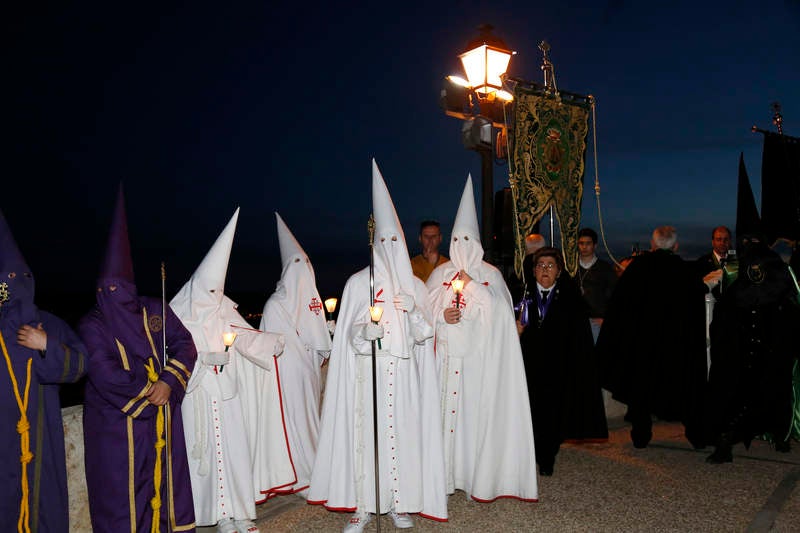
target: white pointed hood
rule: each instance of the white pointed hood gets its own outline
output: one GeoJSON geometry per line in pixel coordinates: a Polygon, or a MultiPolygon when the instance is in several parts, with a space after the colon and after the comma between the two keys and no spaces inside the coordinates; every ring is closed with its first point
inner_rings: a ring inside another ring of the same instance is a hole
{"type": "Polygon", "coordinates": [[[451,240],[449,252],[450,258],[457,270],[465,270],[469,275],[474,277],[482,263],[484,252],[481,243],[471,175],[468,176],[454,223],[451,235],[451,240]]]}
{"type": "Polygon", "coordinates": [[[185,322],[202,323],[216,312],[227,298],[223,294],[231,250],[239,213],[238,207],[230,220],[190,279],[181,289],[169,304],[180,319],[185,322]]]}
{"type": "Polygon", "coordinates": [[[394,335],[390,353],[399,357],[409,357],[410,348],[405,341],[407,337],[407,317],[401,317],[393,304],[393,297],[400,292],[413,296],[416,294],[414,278],[403,230],[387,187],[375,160],[372,160],[372,192],[373,214],[375,220],[374,253],[376,284],[380,281],[385,292],[382,296],[384,312],[382,322],[394,325],[401,330],[398,335],[394,335]]]}
{"type": "MultiPolygon", "coordinates": [[[[331,339],[327,329],[324,308],[316,286],[314,270],[307,255],[279,214],[276,212],[277,229],[282,265],[282,274],[271,300],[275,300],[284,311],[291,325],[304,342],[316,350],[327,351],[331,350],[331,339]]],[[[264,324],[263,328],[269,329],[271,324],[264,324]]]]}

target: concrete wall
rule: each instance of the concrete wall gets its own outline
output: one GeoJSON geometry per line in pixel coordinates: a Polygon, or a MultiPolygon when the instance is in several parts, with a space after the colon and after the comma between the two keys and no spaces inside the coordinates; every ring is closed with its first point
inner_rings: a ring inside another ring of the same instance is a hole
{"type": "Polygon", "coordinates": [[[62,409],[62,414],[64,426],[66,459],[68,481],[70,533],[87,533],[92,531],[90,520],[84,465],[83,428],[82,424],[83,408],[81,404],[62,409]]]}

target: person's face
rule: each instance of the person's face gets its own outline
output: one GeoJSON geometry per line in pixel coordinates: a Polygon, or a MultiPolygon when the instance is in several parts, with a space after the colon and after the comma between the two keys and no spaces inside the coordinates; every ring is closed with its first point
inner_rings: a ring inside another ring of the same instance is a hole
{"type": "Polygon", "coordinates": [[[727,253],[730,248],[731,238],[729,233],[724,230],[719,229],[714,231],[712,238],[712,246],[717,255],[725,257],[727,253]]]}
{"type": "Polygon", "coordinates": [[[442,241],[442,236],[439,228],[435,226],[428,226],[423,228],[419,237],[419,240],[422,246],[424,254],[431,253],[437,251],[442,241]]]}
{"type": "Polygon", "coordinates": [[[580,257],[586,259],[590,259],[594,255],[596,246],[591,237],[583,236],[578,239],[577,243],[580,257]]]}
{"type": "Polygon", "coordinates": [[[554,285],[560,273],[560,270],[554,257],[541,257],[534,267],[534,274],[537,281],[543,288],[548,289],[554,285]]]}

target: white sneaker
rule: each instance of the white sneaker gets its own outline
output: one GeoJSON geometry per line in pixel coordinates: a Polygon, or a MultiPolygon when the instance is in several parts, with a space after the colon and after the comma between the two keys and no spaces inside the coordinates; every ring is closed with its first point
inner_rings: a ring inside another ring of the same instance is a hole
{"type": "Polygon", "coordinates": [[[343,533],[360,533],[364,528],[372,519],[372,514],[368,513],[364,513],[356,512],[349,520],[347,524],[343,530],[343,533]]]}
{"type": "Polygon", "coordinates": [[[390,510],[388,514],[392,518],[395,528],[402,529],[413,528],[414,524],[413,520],[409,514],[405,513],[398,513],[394,510],[390,510]]]}
{"type": "Polygon", "coordinates": [[[217,533],[238,533],[235,525],[232,518],[224,518],[218,522],[217,527],[217,533]]]}
{"type": "Polygon", "coordinates": [[[238,533],[260,533],[260,531],[256,524],[252,520],[246,519],[242,520],[234,520],[235,527],[238,533]]]}

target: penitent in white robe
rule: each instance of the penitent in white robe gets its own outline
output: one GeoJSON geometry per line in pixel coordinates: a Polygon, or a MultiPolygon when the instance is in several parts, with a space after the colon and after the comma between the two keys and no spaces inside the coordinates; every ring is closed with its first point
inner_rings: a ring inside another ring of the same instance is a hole
{"type": "MultiPolygon", "coordinates": [[[[321,365],[325,359],[321,354],[304,340],[294,326],[295,321],[283,307],[281,299],[274,295],[266,302],[260,328],[283,332],[285,340],[284,351],[280,358],[280,382],[285,424],[291,458],[296,476],[296,484],[279,490],[283,492],[298,492],[305,497],[309,485],[316,452],[319,433],[319,410],[321,394],[321,365]]],[[[322,314],[322,328],[325,328],[324,318],[322,314]]],[[[315,301],[321,310],[321,302],[315,301]]],[[[323,334],[329,335],[326,329],[323,334]]]]}
{"type": "Polygon", "coordinates": [[[224,297],[218,312],[198,323],[186,318],[184,324],[191,333],[198,351],[198,361],[187,385],[186,397],[181,405],[197,526],[213,526],[226,517],[239,520],[256,518],[255,503],[252,493],[252,469],[250,461],[250,449],[246,438],[240,390],[236,377],[242,372],[243,353],[257,348],[260,340],[256,334],[239,336],[229,350],[230,362],[222,367],[209,366],[202,363],[207,352],[224,352],[222,333],[230,330],[228,324],[247,325],[234,308],[235,303],[224,297]]]}
{"type": "MultiPolygon", "coordinates": [[[[380,485],[380,514],[393,509],[400,513],[415,513],[443,522],[447,516],[441,436],[441,420],[438,410],[438,388],[431,341],[432,329],[424,308],[427,295],[423,283],[415,278],[415,300],[420,303],[410,314],[392,308],[391,284],[375,273],[375,303],[385,308],[382,320],[384,335],[377,353],[377,389],[380,485]],[[391,353],[405,342],[405,347],[397,350],[398,356],[391,353]]],[[[369,319],[369,270],[365,269],[353,275],[345,286],[328,372],[321,419],[320,438],[308,496],[308,503],[324,504],[330,510],[376,512],[375,497],[371,343],[361,337],[360,332],[369,319]]]]}
{"type": "Polygon", "coordinates": [[[445,308],[454,306],[455,298],[450,285],[459,272],[453,262],[439,266],[433,271],[426,284],[430,294],[429,300],[435,323],[436,357],[441,385],[440,407],[442,412],[448,494],[459,488],[478,501],[490,501],[503,497],[512,497],[528,501],[538,501],[537,477],[532,422],[524,365],[509,292],[500,272],[488,263],[482,262],[469,274],[473,278],[463,290],[460,306],[463,314],[459,323],[447,324],[442,316],[445,308]]]}

